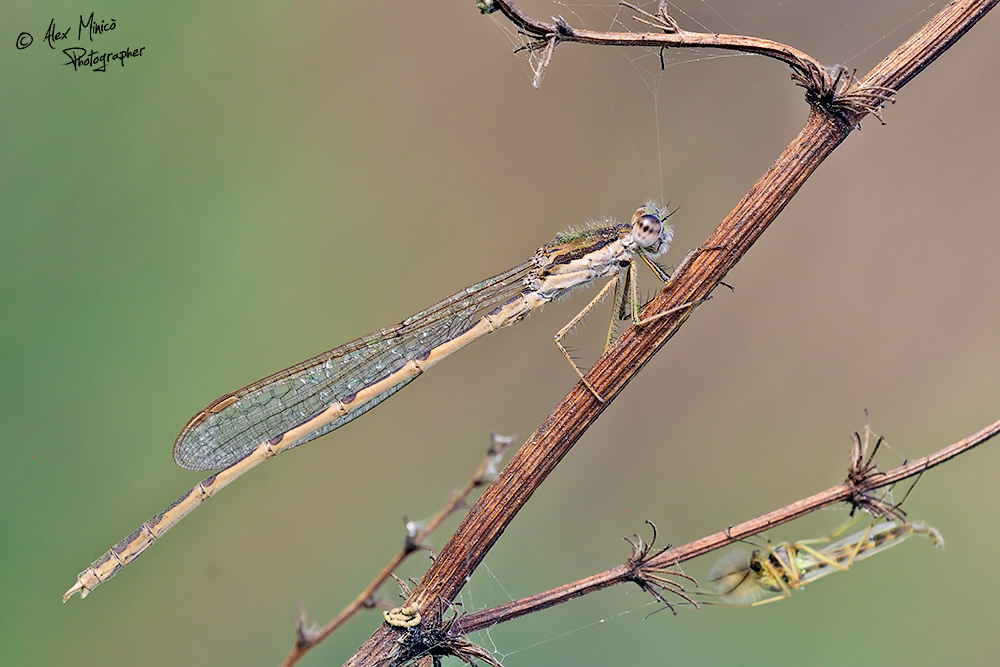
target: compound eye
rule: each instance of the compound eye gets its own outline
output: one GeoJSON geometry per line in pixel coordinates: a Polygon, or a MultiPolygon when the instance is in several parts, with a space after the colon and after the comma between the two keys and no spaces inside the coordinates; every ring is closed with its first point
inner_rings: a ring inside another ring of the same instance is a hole
{"type": "Polygon", "coordinates": [[[650,214],[646,214],[638,217],[634,220],[632,231],[633,237],[637,244],[644,248],[651,248],[658,242],[663,226],[662,222],[657,216],[650,214]]]}

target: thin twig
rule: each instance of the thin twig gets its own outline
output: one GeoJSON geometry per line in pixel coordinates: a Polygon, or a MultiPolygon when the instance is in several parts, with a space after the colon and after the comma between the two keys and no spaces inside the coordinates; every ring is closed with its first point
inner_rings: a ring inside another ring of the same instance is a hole
{"type": "MultiPolygon", "coordinates": [[[[484,492],[421,580],[409,602],[416,605],[425,618],[444,601],[452,601],[511,521],[570,449],[634,376],[695,311],[691,308],[626,331],[616,344],[598,360],[585,379],[606,401],[598,402],[582,382],[576,385],[517,453],[496,482],[484,492]]],[[[833,114],[815,105],[804,127],[703,245],[684,261],[663,291],[649,304],[643,318],[707,297],[758,239],[813,172],[851,132],[868,112],[864,107],[833,114]]],[[[961,0],[953,1],[867,75],[858,86],[897,90],[936,59],[1000,0],[961,0]]],[[[395,649],[401,630],[383,624],[347,663],[401,665],[395,649]]],[[[621,45],[659,46],[630,36],[621,45]]],[[[740,533],[730,533],[725,539],[736,539],[740,533]]],[[[676,550],[670,551],[670,559],[676,561],[676,550]]],[[[510,2],[496,4],[511,7],[510,2]]]]}
{"type": "Polygon", "coordinates": [[[668,14],[664,4],[657,14],[650,13],[628,2],[619,3],[638,13],[634,20],[659,31],[643,33],[586,30],[574,28],[561,18],[552,24],[538,21],[524,14],[514,3],[507,0],[493,0],[490,4],[489,12],[500,11],[531,41],[524,49],[531,51],[544,49],[543,59],[537,67],[533,84],[538,87],[558,43],[566,42],[609,46],[646,47],[661,49],[674,48],[710,48],[762,56],[778,60],[792,68],[792,80],[806,89],[809,103],[825,105],[830,111],[838,111],[843,105],[855,110],[863,107],[868,112],[877,111],[879,105],[891,97],[894,91],[866,89],[863,95],[854,90],[847,94],[853,79],[844,79],[845,69],[837,67],[827,68],[805,52],[780,42],[752,36],[717,33],[704,33],[685,30],[668,14]]]}
{"type": "Polygon", "coordinates": [[[455,494],[439,512],[422,526],[406,521],[406,535],[403,548],[383,568],[358,596],[322,628],[308,628],[304,607],[296,623],[297,641],[282,663],[283,667],[292,667],[309,651],[334,633],[362,608],[376,607],[375,593],[405,560],[411,554],[424,548],[430,535],[453,513],[465,507],[465,502],[473,491],[494,481],[498,473],[498,464],[504,452],[513,442],[513,438],[492,434],[491,443],[486,455],[465,488],[455,494]]]}
{"type": "Polygon", "coordinates": [[[913,461],[881,474],[874,475],[865,482],[856,486],[848,483],[841,484],[770,513],[661,554],[649,562],[657,561],[661,565],[682,562],[803,516],[820,508],[840,502],[852,503],[858,491],[865,493],[894,484],[900,481],[920,474],[966,452],[1000,434],[1000,421],[996,421],[975,433],[932,454],[913,461]]]}

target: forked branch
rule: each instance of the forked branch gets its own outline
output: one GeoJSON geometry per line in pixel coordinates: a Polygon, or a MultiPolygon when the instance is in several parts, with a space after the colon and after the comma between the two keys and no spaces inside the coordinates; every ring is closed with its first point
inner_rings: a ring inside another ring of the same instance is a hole
{"type": "Polygon", "coordinates": [[[819,509],[839,503],[863,506],[876,515],[898,515],[899,509],[884,502],[872,503],[873,492],[918,475],[959,455],[966,452],[1000,434],[1000,421],[996,421],[977,432],[934,453],[885,472],[878,472],[871,457],[857,458],[853,456],[847,479],[841,484],[758,517],[681,546],[653,551],[654,531],[652,540],[646,545],[638,536],[629,541],[633,546],[633,555],[625,564],[544,592],[458,618],[451,626],[451,634],[465,634],[478,631],[618,584],[636,583],[667,608],[672,609],[671,601],[661,595],[665,591],[692,605],[698,606],[675,581],[666,577],[691,579],[676,569],[679,564],[802,517],[819,509]]]}
{"type": "MultiPolygon", "coordinates": [[[[600,403],[582,382],[575,386],[512,459],[496,483],[487,489],[439,554],[408,600],[434,628],[436,611],[451,603],[514,517],[595,420],[650,358],[675,334],[695,309],[690,308],[630,329],[596,363],[585,379],[606,401],[600,403]]],[[[662,292],[648,305],[643,318],[707,298],[774,220],[807,179],[871,110],[869,104],[845,105],[834,110],[815,102],[805,126],[701,247],[686,258],[662,292]]],[[[879,98],[886,91],[897,91],[936,59],[997,4],[998,0],[955,0],[865,76],[842,93],[879,98]]],[[[533,29],[553,48],[561,41],[627,46],[658,47],[677,39],[677,35],[613,33],[621,36],[610,39],[557,24],[553,27],[522,16],[509,1],[492,0],[480,4],[495,6],[529,35],[533,29]]],[[[400,665],[405,656],[398,649],[403,630],[383,624],[347,664],[400,665]]],[[[750,528],[735,527],[724,534],[692,544],[684,554],[672,549],[646,562],[669,567],[675,561],[705,553],[713,543],[726,543],[744,536],[750,528]]],[[[838,500],[857,499],[854,486],[838,500]]],[[[788,520],[802,514],[793,507],[788,520]]],[[[773,525],[774,517],[763,518],[767,526],[773,525]]],[[[892,483],[888,473],[879,483],[892,483]]]]}
{"type": "Polygon", "coordinates": [[[574,28],[561,18],[550,24],[532,18],[523,13],[514,3],[507,0],[493,0],[477,4],[483,13],[500,12],[514,24],[530,42],[523,48],[543,54],[535,70],[534,86],[539,85],[558,45],[565,42],[575,42],[594,45],[659,48],[661,52],[669,48],[710,48],[772,58],[788,65],[792,70],[792,80],[806,90],[806,99],[810,104],[821,105],[834,114],[843,110],[877,114],[881,105],[893,97],[893,89],[873,86],[857,87],[853,78],[846,69],[838,65],[827,67],[803,51],[782,43],[759,37],[718,33],[706,33],[686,30],[668,13],[667,3],[662,3],[655,15],[623,0],[620,4],[636,13],[633,17],[637,23],[653,28],[656,32],[629,32],[597,31],[574,28]]]}

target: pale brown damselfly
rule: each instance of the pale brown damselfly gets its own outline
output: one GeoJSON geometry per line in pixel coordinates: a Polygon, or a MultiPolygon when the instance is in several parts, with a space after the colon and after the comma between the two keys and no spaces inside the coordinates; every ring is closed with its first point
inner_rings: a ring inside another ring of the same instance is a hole
{"type": "Polygon", "coordinates": [[[640,325],[694,304],[688,304],[640,320],[637,281],[637,260],[645,262],[663,282],[670,276],[653,260],[666,251],[673,237],[672,227],[665,222],[667,216],[651,203],[637,209],[630,224],[612,222],[564,234],[538,249],[529,260],[487,280],[472,285],[395,325],[379,330],[304,361],[214,400],[185,425],[174,444],[174,460],[182,467],[195,470],[219,470],[141,526],[81,572],[76,583],[63,595],[64,602],[77,592],[84,596],[132,562],[163,534],[209,497],[266,459],[332,431],[373,408],[441,360],[475,340],[524,319],[529,313],[573,290],[603,278],[611,278],[590,303],[555,335],[555,342],[582,380],[584,376],[560,341],[612,289],[617,295],[616,311],[623,320],[630,313],[633,324],[640,325]]]}

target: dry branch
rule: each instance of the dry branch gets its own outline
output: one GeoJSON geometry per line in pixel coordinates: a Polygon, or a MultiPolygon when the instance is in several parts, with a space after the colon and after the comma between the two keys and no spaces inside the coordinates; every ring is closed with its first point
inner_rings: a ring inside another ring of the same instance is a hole
{"type": "MultiPolygon", "coordinates": [[[[707,298],[758,239],[813,172],[888,92],[898,90],[936,59],[987,13],[999,0],[963,0],[950,4],[859,81],[836,93],[838,97],[851,96],[861,104],[831,105],[828,100],[811,96],[812,110],[804,127],[707,240],[683,262],[672,279],[646,309],[644,317],[707,298]]],[[[695,309],[688,309],[627,331],[613,348],[598,360],[585,379],[607,400],[599,403],[582,383],[575,386],[519,451],[496,482],[472,508],[407,602],[415,605],[431,628],[439,622],[440,610],[452,601],[504,530],[542,482],[629,381],[677,331],[695,309]]],[[[567,41],[618,46],[682,46],[690,34],[597,33],[572,29],[564,21],[550,26],[521,15],[511,3],[492,0],[479,4],[500,10],[528,35],[536,30],[540,42],[552,52],[558,43],[567,41]]],[[[414,655],[399,650],[402,630],[383,624],[347,664],[400,664],[414,655]]],[[[690,558],[743,536],[737,528],[691,547],[690,558]]],[[[665,559],[677,559],[681,555],[675,549],[660,556],[665,559]]],[[[802,515],[794,508],[788,518],[802,515]]]]}

